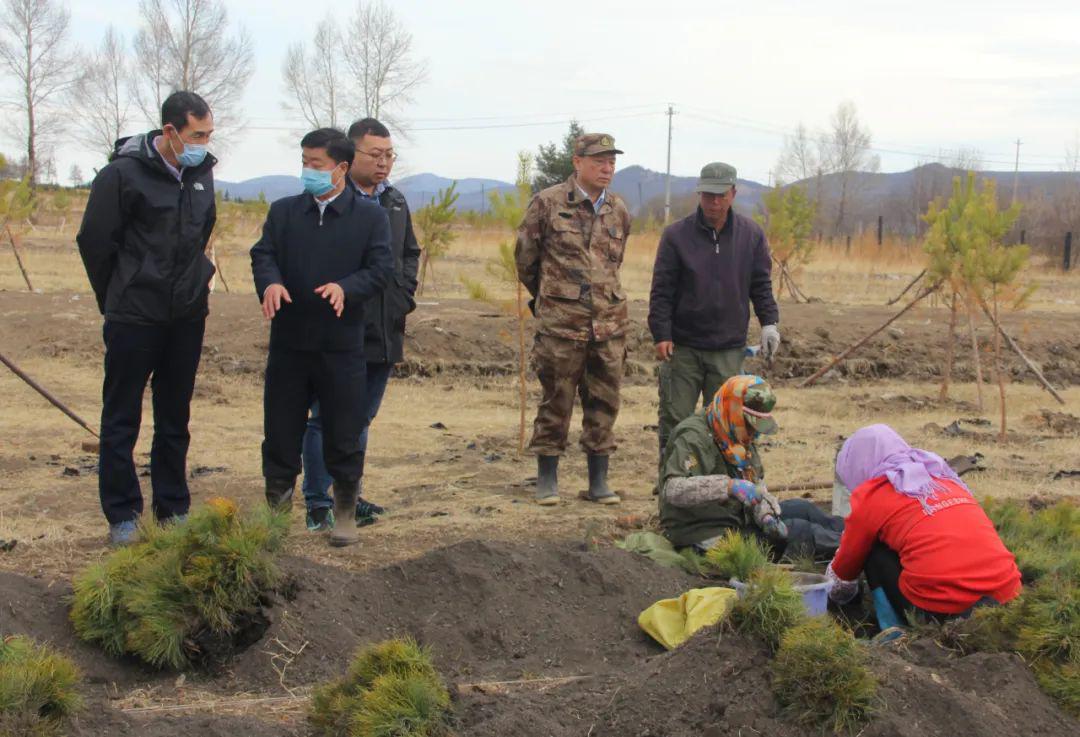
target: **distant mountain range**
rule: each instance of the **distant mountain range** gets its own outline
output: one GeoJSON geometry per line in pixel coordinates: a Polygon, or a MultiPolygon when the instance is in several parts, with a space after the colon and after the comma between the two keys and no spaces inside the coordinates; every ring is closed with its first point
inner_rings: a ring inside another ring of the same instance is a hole
{"type": "MultiPolygon", "coordinates": [[[[951,180],[959,171],[939,164],[928,164],[908,171],[891,173],[858,173],[853,187],[849,181],[848,221],[870,227],[875,223],[879,214],[885,217],[890,231],[901,232],[914,228],[928,201],[951,191],[951,180]]],[[[611,189],[621,195],[635,216],[662,207],[665,184],[665,174],[634,165],[616,172],[611,189]]],[[[296,176],[277,175],[256,178],[237,183],[218,181],[215,186],[219,192],[227,192],[231,198],[257,199],[261,192],[269,202],[301,191],[300,181],[296,176]]],[[[487,208],[489,194],[513,190],[513,184],[495,179],[468,178],[457,180],[458,211],[479,211],[487,208]]],[[[394,185],[404,193],[412,209],[419,209],[455,181],[432,173],[420,173],[394,181],[394,185]]],[[[1018,197],[1027,200],[1041,193],[1050,195],[1077,181],[1080,175],[1068,172],[1021,172],[1018,177],[1018,197]]],[[[696,176],[671,176],[671,192],[675,216],[692,207],[696,176]]],[[[767,187],[758,182],[739,179],[736,207],[747,214],[756,210],[767,187]]],[[[806,187],[815,197],[819,185],[825,202],[836,202],[843,180],[837,173],[795,183],[806,187]]],[[[1011,193],[1013,172],[981,172],[980,177],[996,180],[999,193],[1011,193]]]]}
{"type": "MultiPolygon", "coordinates": [[[[623,197],[631,211],[636,214],[653,200],[664,195],[665,174],[634,165],[616,172],[611,189],[623,197]]],[[[299,177],[284,175],[275,175],[256,178],[237,183],[222,181],[215,181],[216,190],[234,199],[257,199],[261,193],[270,201],[301,192],[299,177]]],[[[462,211],[480,211],[489,208],[488,199],[492,192],[513,191],[513,183],[493,179],[467,178],[456,180],[458,193],[457,210],[462,211]]],[[[394,180],[393,185],[404,194],[411,208],[415,210],[431,201],[438,193],[453,184],[454,180],[431,173],[421,173],[394,180]]],[[[739,203],[744,209],[753,210],[766,187],[759,183],[748,180],[738,180],[739,203]]],[[[671,193],[673,199],[692,192],[696,184],[696,176],[671,176],[671,193]]]]}

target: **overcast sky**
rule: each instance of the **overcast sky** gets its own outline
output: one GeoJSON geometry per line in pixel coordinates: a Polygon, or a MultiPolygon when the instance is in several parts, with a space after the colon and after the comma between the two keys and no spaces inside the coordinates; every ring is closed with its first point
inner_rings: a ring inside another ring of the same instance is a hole
{"type": "MultiPolygon", "coordinates": [[[[416,131],[396,145],[401,155],[396,176],[427,171],[454,178],[473,176],[513,179],[516,152],[561,137],[571,116],[591,130],[610,132],[625,152],[618,165],[639,164],[662,172],[666,156],[667,102],[675,105],[672,173],[693,174],[710,159],[731,162],[743,177],[765,182],[781,148],[783,134],[801,120],[812,128],[824,127],[840,101],[851,100],[873,135],[885,171],[905,170],[944,151],[970,146],[981,150],[987,169],[1011,169],[1017,137],[1022,139],[1021,170],[1058,170],[1063,165],[1065,149],[1080,133],[1080,3],[1060,1],[1006,2],[775,2],[689,2],[515,2],[504,0],[397,0],[392,7],[413,33],[416,53],[429,62],[429,78],[402,116],[416,131]]],[[[226,0],[231,22],[244,24],[254,39],[257,69],[246,92],[243,114],[249,124],[219,156],[218,178],[233,181],[269,174],[299,173],[299,151],[293,131],[304,126],[282,110],[281,60],[289,43],[310,39],[319,20],[332,8],[344,22],[354,5],[288,0],[226,0]]],[[[137,0],[71,0],[73,39],[84,46],[95,46],[110,22],[130,40],[137,26],[137,0]]],[[[63,181],[73,161],[89,172],[95,158],[68,143],[57,152],[58,170],[63,181]]],[[[14,153],[18,147],[5,141],[1,150],[14,153]]]]}

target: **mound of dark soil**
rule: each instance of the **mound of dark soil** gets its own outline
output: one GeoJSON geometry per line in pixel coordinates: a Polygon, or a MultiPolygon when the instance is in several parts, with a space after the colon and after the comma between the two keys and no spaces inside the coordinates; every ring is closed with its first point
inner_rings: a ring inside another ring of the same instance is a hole
{"type": "MultiPolygon", "coordinates": [[[[733,737],[758,734],[773,737],[820,737],[820,731],[798,727],[784,718],[770,688],[770,656],[763,645],[732,634],[720,635],[714,630],[703,632],[678,649],[618,675],[566,685],[548,692],[493,695],[468,693],[460,699],[459,710],[465,734],[482,737],[516,734],[568,737],[585,734],[597,737],[733,737]]],[[[860,734],[864,737],[1008,737],[1076,734],[1080,725],[1057,709],[1038,688],[1024,663],[1017,656],[980,654],[955,659],[927,640],[904,648],[873,650],[871,667],[881,682],[879,711],[860,734]]]]}
{"type": "MultiPolygon", "coordinates": [[[[307,687],[342,674],[355,646],[407,633],[433,648],[438,666],[457,694],[458,734],[478,737],[531,736],[685,737],[766,734],[778,737],[809,737],[818,733],[795,726],[783,718],[771,690],[768,651],[760,644],[734,635],[705,631],[674,652],[665,652],[636,627],[636,615],[652,602],[681,592],[702,582],[616,549],[587,552],[571,541],[529,545],[472,541],[453,545],[386,568],[356,573],[290,557],[282,562],[295,585],[266,608],[272,621],[264,639],[231,661],[228,673],[188,673],[186,686],[227,698],[233,694],[283,696],[283,687],[307,687]]],[[[1026,666],[1016,656],[979,654],[957,659],[927,640],[873,652],[872,667],[882,680],[880,712],[862,733],[866,737],[906,737],[965,734],[986,737],[1076,734],[1080,724],[1060,712],[1039,690],[1026,666]]],[[[299,703],[287,717],[272,720],[170,712],[121,713],[110,708],[108,697],[141,688],[165,698],[175,694],[177,674],[151,671],[134,662],[109,658],[75,639],[67,619],[68,586],[0,572],[4,606],[0,612],[0,635],[19,632],[53,644],[73,657],[86,674],[89,707],[72,730],[72,735],[183,735],[187,737],[307,734],[299,703]]]]}

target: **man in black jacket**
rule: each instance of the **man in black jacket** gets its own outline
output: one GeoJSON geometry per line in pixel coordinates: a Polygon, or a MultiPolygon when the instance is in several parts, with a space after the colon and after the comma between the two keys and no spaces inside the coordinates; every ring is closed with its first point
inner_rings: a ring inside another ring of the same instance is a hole
{"type": "MultiPolygon", "coordinates": [[[[366,453],[369,428],[379,409],[393,365],[403,360],[403,343],[406,315],[415,309],[415,295],[420,250],[413,229],[410,211],[404,195],[390,185],[388,181],[396,156],[389,130],[375,118],[364,118],[353,123],[347,134],[356,146],[356,155],[350,170],[349,183],[360,197],[377,201],[388,213],[391,229],[390,248],[394,264],[393,276],[385,288],[365,304],[365,332],[366,385],[364,395],[363,428],[360,435],[360,452],[366,453]]],[[[331,481],[323,461],[321,420],[317,401],[312,406],[303,445],[304,480],[302,485],[307,511],[308,530],[317,531],[332,528],[335,520],[329,493],[331,481]]],[[[385,509],[360,495],[355,514],[357,526],[373,523],[385,509]]]]}
{"type": "Polygon", "coordinates": [[[77,241],[104,322],[105,364],[99,462],[99,494],[114,545],[131,543],[144,504],[132,455],[141,424],[142,400],[148,378],[152,377],[154,432],[150,462],[153,512],[160,522],[186,515],[191,501],[186,479],[190,405],[208,310],[208,285],[215,269],[204,252],[216,219],[212,168],[217,160],[205,150],[213,131],[213,116],[204,99],[184,91],[172,93],[162,105],[162,129],[118,141],[111,160],[94,179],[77,241]]]}
{"type": "Polygon", "coordinates": [[[265,385],[263,463],[267,501],[273,508],[290,508],[296,476],[301,472],[301,446],[311,399],[319,400],[324,433],[323,456],[333,483],[335,516],[350,523],[335,526],[330,542],[337,547],[358,542],[356,526],[349,520],[356,507],[365,456],[358,446],[363,423],[366,360],[364,356],[365,303],[385,286],[393,272],[389,244],[390,231],[388,218],[382,207],[361,197],[345,183],[356,151],[352,141],[336,129],[317,129],[301,139],[304,193],[275,201],[270,208],[261,239],[250,249],[256,290],[261,299],[264,316],[272,321],[265,385]]]}
{"type": "Polygon", "coordinates": [[[695,412],[700,396],[708,403],[726,379],[741,373],[746,347],[751,302],[762,328],[760,353],[770,361],[780,344],[778,307],[773,295],[771,277],[771,257],[764,233],[756,222],[735,212],[731,205],[736,195],[736,169],[720,162],[705,165],[698,180],[699,206],[694,213],[664,229],[656,256],[650,298],[648,322],[661,365],[659,379],[659,451],[662,459],[667,440],[677,424],[695,412]]]}

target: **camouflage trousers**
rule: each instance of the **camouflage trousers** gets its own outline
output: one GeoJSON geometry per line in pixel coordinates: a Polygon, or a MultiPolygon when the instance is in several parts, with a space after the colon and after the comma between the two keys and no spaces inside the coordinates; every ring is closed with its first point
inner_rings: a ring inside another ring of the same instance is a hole
{"type": "Polygon", "coordinates": [[[531,361],[542,385],[542,397],[534,423],[533,436],[528,449],[537,455],[561,455],[565,451],[576,392],[580,399],[583,415],[580,445],[587,454],[610,455],[616,448],[613,426],[620,407],[620,389],[626,355],[626,337],[620,336],[603,341],[580,341],[541,334],[536,334],[531,361]]]}

